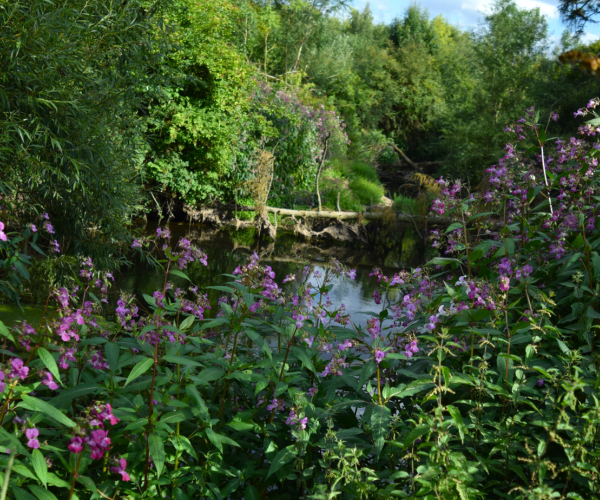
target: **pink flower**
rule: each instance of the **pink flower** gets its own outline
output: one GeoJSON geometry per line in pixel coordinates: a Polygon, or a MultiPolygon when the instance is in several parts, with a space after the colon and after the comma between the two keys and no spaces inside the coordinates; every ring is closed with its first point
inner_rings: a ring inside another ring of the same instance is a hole
{"type": "Polygon", "coordinates": [[[51,390],[55,390],[59,388],[59,386],[54,382],[52,374],[49,372],[45,371],[42,375],[42,379],[41,383],[44,385],[48,386],[51,390]]]}
{"type": "Polygon", "coordinates": [[[82,438],[78,437],[72,437],[70,445],[69,443],[68,449],[72,452],[76,454],[80,453],[83,449],[83,442],[82,438]]]}
{"type": "Polygon", "coordinates": [[[4,223],[0,221],[0,240],[5,241],[7,241],[7,237],[5,233],[4,232],[4,227],[5,229],[4,223]]]}
{"type": "Polygon", "coordinates": [[[111,472],[121,474],[123,482],[124,481],[129,481],[130,479],[129,475],[128,474],[125,470],[127,465],[127,461],[124,459],[120,459],[118,463],[119,463],[119,465],[115,467],[111,467],[110,470],[111,472]]]}
{"type": "Polygon", "coordinates": [[[41,446],[37,438],[39,434],[39,430],[35,428],[28,428],[25,433],[28,440],[27,444],[30,448],[37,449],[41,446]]]}
{"type": "Polygon", "coordinates": [[[4,380],[6,375],[5,374],[3,371],[0,371],[0,393],[3,393],[5,389],[5,384],[4,380]]]}
{"type": "Polygon", "coordinates": [[[13,358],[11,361],[11,371],[9,374],[9,378],[19,378],[23,380],[28,376],[29,368],[25,366],[22,360],[18,358],[13,358]]]}

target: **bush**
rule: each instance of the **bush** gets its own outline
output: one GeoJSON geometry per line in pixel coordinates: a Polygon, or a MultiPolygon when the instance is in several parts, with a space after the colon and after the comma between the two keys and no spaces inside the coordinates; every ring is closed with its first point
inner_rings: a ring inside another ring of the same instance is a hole
{"type": "MultiPolygon", "coordinates": [[[[164,285],[138,307],[136,298],[122,294],[117,308],[118,328],[97,324],[111,275],[96,271],[90,259],[83,259],[79,287],[54,289],[50,297],[58,309],[35,327],[23,321],[9,330],[0,323],[0,333],[7,339],[0,371],[0,440],[5,488],[18,498],[93,497],[99,491],[111,498],[332,498],[332,493],[342,498],[496,499],[597,498],[600,448],[595,432],[600,424],[598,310],[600,228],[595,226],[600,209],[600,151],[584,139],[560,140],[545,164],[515,136],[507,151],[498,166],[489,168],[491,190],[483,196],[468,192],[462,183],[439,180],[440,196],[433,202],[433,210],[455,220],[444,230],[433,230],[434,246],[445,252],[422,267],[389,275],[376,268],[371,274],[379,284],[365,328],[353,325],[344,307],[334,309],[325,298],[341,279],[353,279],[356,273],[333,260],[319,272],[307,265],[299,276],[287,276],[291,292],[284,293],[270,267],[261,264],[257,255],[232,272],[229,283],[212,289],[222,293],[218,309],[208,319],[208,299],[194,285],[185,291],[169,283],[170,277],[186,278],[185,268],[207,262],[203,252],[184,238],[174,247],[166,228],[132,245],[142,253],[156,248],[165,267],[164,285]]],[[[9,260],[21,235],[0,233],[3,272],[15,272],[9,260]]],[[[542,144],[541,126],[531,110],[519,134],[534,133],[542,144]]],[[[593,137],[597,129],[589,123],[581,131],[593,137]]]]}
{"type": "Polygon", "coordinates": [[[379,203],[384,194],[384,190],[382,186],[363,178],[359,177],[351,180],[349,186],[360,202],[366,205],[379,203]]]}

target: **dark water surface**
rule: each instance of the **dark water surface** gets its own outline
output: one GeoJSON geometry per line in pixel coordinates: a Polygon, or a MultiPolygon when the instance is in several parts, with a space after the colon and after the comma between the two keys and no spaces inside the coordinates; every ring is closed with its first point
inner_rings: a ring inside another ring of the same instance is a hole
{"type": "MultiPolygon", "coordinates": [[[[218,229],[183,223],[171,223],[170,227],[173,247],[182,236],[201,247],[208,256],[208,267],[195,262],[186,272],[194,284],[202,288],[231,280],[222,273],[231,273],[238,265],[246,263],[250,256],[255,252],[259,255],[261,264],[270,266],[276,274],[276,280],[279,285],[288,274],[295,274],[300,279],[306,261],[322,273],[329,259],[333,257],[357,271],[355,280],[337,279],[329,295],[334,307],[344,304],[350,314],[373,309],[372,295],[377,286],[377,280],[368,276],[373,267],[380,267],[387,273],[393,273],[403,268],[419,265],[424,260],[419,253],[410,228],[401,228],[399,239],[393,235],[382,244],[372,245],[368,248],[338,244],[314,244],[299,240],[290,232],[279,231],[276,241],[261,239],[253,228],[237,231],[233,228],[218,229]]],[[[149,267],[146,263],[137,262],[130,268],[125,267],[117,276],[111,291],[123,290],[140,296],[145,293],[151,295],[154,290],[162,290],[164,279],[164,270],[149,267]]],[[[222,292],[207,290],[213,308],[208,317],[215,315],[216,303],[222,292]]],[[[171,276],[171,280],[177,286],[187,288],[190,284],[182,278],[171,276]]],[[[366,321],[366,316],[352,318],[357,324],[366,321]]],[[[149,225],[145,228],[148,233],[153,233],[157,226],[149,225]]],[[[287,283],[284,287],[291,291],[293,284],[287,283]]],[[[115,301],[117,295],[111,294],[115,301]]]]}

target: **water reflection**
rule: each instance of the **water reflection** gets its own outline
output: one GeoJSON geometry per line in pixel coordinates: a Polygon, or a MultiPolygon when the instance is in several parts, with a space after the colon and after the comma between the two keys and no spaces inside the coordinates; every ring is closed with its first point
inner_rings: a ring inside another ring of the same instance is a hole
{"type": "MultiPolygon", "coordinates": [[[[186,271],[193,283],[201,287],[221,284],[229,280],[223,273],[230,273],[239,265],[245,263],[254,251],[259,255],[262,263],[270,265],[275,273],[277,282],[281,283],[287,274],[293,274],[301,278],[304,263],[308,262],[323,274],[325,263],[332,257],[357,270],[356,280],[336,279],[329,295],[334,308],[344,303],[347,311],[353,315],[353,321],[363,325],[367,317],[355,314],[360,311],[374,310],[372,295],[377,286],[377,280],[368,276],[373,267],[381,267],[386,274],[396,272],[403,267],[402,257],[409,256],[410,264],[417,265],[422,259],[407,250],[415,248],[415,244],[410,238],[410,228],[402,230],[402,240],[383,250],[381,245],[368,249],[337,244],[319,245],[300,241],[291,233],[279,231],[277,242],[269,241],[259,238],[255,230],[247,229],[237,231],[233,228],[216,229],[174,222],[170,227],[173,242],[177,242],[180,237],[185,237],[202,248],[208,256],[208,266],[195,263],[186,271]]],[[[124,268],[118,276],[113,289],[126,291],[140,296],[162,288],[164,277],[163,270],[150,268],[144,263],[137,263],[129,268],[124,268]]],[[[218,298],[222,292],[207,290],[213,308],[210,315],[214,315],[218,298]]],[[[171,277],[174,284],[183,288],[189,285],[183,278],[171,277]]],[[[292,291],[293,283],[286,283],[283,290],[292,291]]],[[[156,226],[147,225],[147,232],[155,232],[156,226]]]]}

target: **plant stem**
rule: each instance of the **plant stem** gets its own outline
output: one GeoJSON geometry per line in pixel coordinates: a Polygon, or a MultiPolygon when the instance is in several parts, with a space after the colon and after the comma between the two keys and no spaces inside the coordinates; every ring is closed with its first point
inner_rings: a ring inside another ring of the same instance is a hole
{"type": "Polygon", "coordinates": [[[377,379],[378,393],[379,403],[382,407],[383,405],[383,404],[381,396],[381,392],[380,375],[379,363],[377,363],[377,379]]]}
{"type": "Polygon", "coordinates": [[[551,198],[550,194],[550,190],[546,172],[544,154],[544,150],[543,145],[540,146],[541,152],[542,164],[543,168],[544,178],[545,184],[548,191],[548,196],[550,211],[551,214],[553,214],[553,210],[551,198]]]}
{"type": "Polygon", "coordinates": [[[17,452],[16,449],[13,449],[10,454],[8,463],[4,474],[2,490],[0,492],[0,500],[5,500],[7,493],[12,469],[17,452]]]}
{"type": "Polygon", "coordinates": [[[146,433],[146,458],[145,462],[144,483],[144,491],[148,488],[149,460],[149,436],[151,429],[152,425],[153,395],[155,384],[158,360],[159,334],[159,328],[158,324],[156,325],[157,331],[157,335],[155,347],[153,373],[151,385],[149,398],[149,402],[148,425],[146,433]]]}
{"type": "Polygon", "coordinates": [[[68,500],[71,500],[74,492],[75,484],[79,469],[83,453],[81,451],[78,455],[78,457],[75,472],[73,473],[72,478],[68,500]]]}

